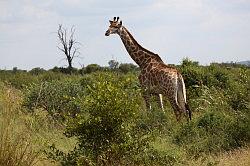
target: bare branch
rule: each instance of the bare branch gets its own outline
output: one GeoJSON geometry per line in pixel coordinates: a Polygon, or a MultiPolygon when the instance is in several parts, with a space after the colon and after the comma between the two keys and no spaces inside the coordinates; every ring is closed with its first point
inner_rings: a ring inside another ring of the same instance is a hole
{"type": "Polygon", "coordinates": [[[75,48],[74,46],[74,50],[72,56],[73,59],[76,55],[77,54],[75,53],[80,54],[79,50],[78,52],[79,48],[75,48]]]}
{"type": "Polygon", "coordinates": [[[75,28],[73,25],[71,28],[68,35],[68,32],[66,28],[63,28],[62,24],[59,24],[59,25],[58,29],[57,34],[59,41],[59,46],[57,46],[58,49],[63,52],[66,57],[65,59],[66,59],[68,63],[68,67],[71,68],[72,68],[72,62],[75,57],[79,57],[77,56],[80,55],[80,51],[78,50],[81,48],[76,46],[79,45],[83,45],[80,42],[76,41],[75,37],[74,39],[75,32],[75,28]]]}
{"type": "Polygon", "coordinates": [[[66,50],[63,49],[58,46],[56,47],[63,52],[66,50]]]}

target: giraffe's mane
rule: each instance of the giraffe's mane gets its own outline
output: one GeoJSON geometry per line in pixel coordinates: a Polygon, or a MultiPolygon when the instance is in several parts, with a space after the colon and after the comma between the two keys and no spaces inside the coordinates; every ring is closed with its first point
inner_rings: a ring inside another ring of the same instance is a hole
{"type": "Polygon", "coordinates": [[[123,26],[123,27],[133,41],[133,42],[137,44],[139,48],[148,53],[154,55],[154,58],[159,62],[163,62],[159,55],[152,52],[148,50],[143,47],[138,43],[127,29],[123,26]]]}

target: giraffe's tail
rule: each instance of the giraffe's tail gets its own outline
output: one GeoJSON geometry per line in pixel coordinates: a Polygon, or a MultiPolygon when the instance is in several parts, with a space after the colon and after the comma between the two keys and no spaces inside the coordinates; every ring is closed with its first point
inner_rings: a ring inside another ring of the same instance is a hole
{"type": "Polygon", "coordinates": [[[193,119],[192,118],[192,113],[188,104],[186,100],[186,93],[185,84],[182,76],[180,75],[182,74],[178,74],[178,90],[177,94],[178,100],[179,105],[183,108],[188,115],[189,120],[193,119]]]}

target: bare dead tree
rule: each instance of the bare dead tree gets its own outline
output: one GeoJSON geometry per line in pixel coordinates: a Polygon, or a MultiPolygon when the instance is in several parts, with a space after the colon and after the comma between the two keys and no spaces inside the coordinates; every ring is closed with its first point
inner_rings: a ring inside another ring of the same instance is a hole
{"type": "Polygon", "coordinates": [[[80,54],[79,49],[81,48],[78,46],[82,44],[77,41],[76,41],[74,37],[75,33],[75,29],[73,25],[71,28],[69,33],[66,28],[63,28],[62,24],[59,24],[59,29],[58,27],[57,35],[59,40],[59,44],[58,49],[62,51],[66,57],[65,60],[67,60],[68,64],[68,68],[70,72],[71,72],[73,68],[72,63],[72,62],[75,57],[79,57],[80,54]]]}

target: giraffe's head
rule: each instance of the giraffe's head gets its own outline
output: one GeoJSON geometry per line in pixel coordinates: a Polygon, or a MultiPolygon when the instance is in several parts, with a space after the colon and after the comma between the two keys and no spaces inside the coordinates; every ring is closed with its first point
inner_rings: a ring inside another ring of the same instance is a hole
{"type": "Polygon", "coordinates": [[[121,29],[122,25],[122,21],[119,21],[119,17],[114,17],[113,21],[110,20],[109,23],[110,21],[110,25],[107,31],[106,30],[105,36],[109,36],[111,34],[119,33],[119,32],[121,29]]]}

